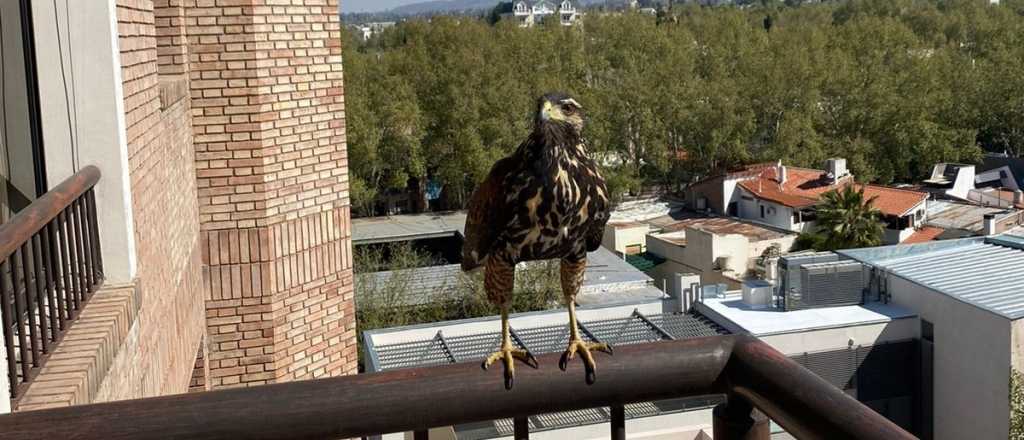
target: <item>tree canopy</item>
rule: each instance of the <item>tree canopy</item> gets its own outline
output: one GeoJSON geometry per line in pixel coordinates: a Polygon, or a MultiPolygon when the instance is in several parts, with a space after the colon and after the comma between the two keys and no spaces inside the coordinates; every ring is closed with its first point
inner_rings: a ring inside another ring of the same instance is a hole
{"type": "Polygon", "coordinates": [[[524,30],[508,20],[489,24],[485,17],[441,17],[403,22],[364,43],[346,35],[344,58],[348,139],[353,205],[358,216],[372,213],[375,202],[386,194],[432,183],[441,189],[439,208],[461,209],[495,160],[512,152],[528,132],[534,99],[546,91],[562,90],[577,96],[588,118],[586,136],[616,194],[647,184],[676,188],[699,177],[748,162],[781,160],[797,166],[819,166],[827,157],[845,157],[860,181],[884,183],[915,181],[927,175],[935,162],[977,162],[985,148],[1020,155],[1024,148],[1024,0],[1005,0],[998,6],[983,0],[852,0],[847,2],[791,6],[779,1],[761,1],[748,8],[677,6],[656,16],[634,13],[585,15],[580,26],[564,27],[552,22],[524,30]],[[770,31],[766,30],[765,17],[771,17],[770,31]]]}

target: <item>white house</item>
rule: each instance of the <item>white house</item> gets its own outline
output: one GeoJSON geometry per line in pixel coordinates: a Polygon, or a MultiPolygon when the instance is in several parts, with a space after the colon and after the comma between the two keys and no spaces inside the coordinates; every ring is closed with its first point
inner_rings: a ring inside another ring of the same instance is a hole
{"type": "Polygon", "coordinates": [[[827,161],[826,170],[821,170],[786,166],[781,163],[752,165],[739,170],[710,178],[692,185],[687,192],[687,202],[698,211],[708,211],[748,220],[795,232],[807,232],[814,229],[816,217],[816,206],[824,193],[853,185],[863,189],[868,199],[874,199],[873,205],[882,212],[886,226],[885,244],[895,244],[907,239],[922,225],[926,211],[927,193],[874,185],[858,185],[847,169],[845,159],[835,158],[827,161]]]}
{"type": "Polygon", "coordinates": [[[573,25],[577,20],[579,13],[578,9],[571,0],[563,0],[559,3],[545,0],[535,1],[519,0],[514,3],[511,15],[518,21],[521,27],[530,27],[552,16],[557,16],[561,24],[567,26],[573,25]]]}

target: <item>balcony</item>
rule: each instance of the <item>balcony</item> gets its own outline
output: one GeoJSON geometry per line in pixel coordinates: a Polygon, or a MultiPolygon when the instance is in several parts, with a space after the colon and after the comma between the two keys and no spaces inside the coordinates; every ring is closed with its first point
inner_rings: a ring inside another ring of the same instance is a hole
{"type": "Polygon", "coordinates": [[[103,265],[100,249],[95,198],[93,188],[99,180],[100,172],[96,167],[88,166],[66,180],[0,226],[0,313],[11,397],[17,402],[35,378],[103,281],[103,265]]]}
{"type": "Polygon", "coordinates": [[[723,394],[728,400],[714,410],[714,439],[769,439],[769,418],[800,439],[909,439],[913,436],[759,340],[746,335],[728,335],[622,346],[612,356],[600,358],[598,382],[591,386],[584,384],[582,366],[575,362],[566,373],[557,368],[559,353],[538,356],[540,368],[518,367],[515,389],[505,392],[499,367],[484,371],[474,362],[165,397],[0,415],[0,438],[207,439],[330,439],[360,437],[393,432],[414,432],[414,439],[429,439],[429,428],[513,417],[515,439],[529,439],[529,415],[603,407],[611,408],[610,439],[626,439],[624,405],[646,401],[723,394]]]}

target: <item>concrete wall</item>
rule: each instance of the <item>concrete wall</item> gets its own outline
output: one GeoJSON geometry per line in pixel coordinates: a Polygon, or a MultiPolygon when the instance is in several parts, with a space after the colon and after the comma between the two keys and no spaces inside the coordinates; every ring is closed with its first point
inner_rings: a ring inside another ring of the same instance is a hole
{"type": "Polygon", "coordinates": [[[810,330],[802,332],[759,336],[760,339],[785,354],[789,355],[839,349],[858,346],[868,346],[917,338],[919,334],[919,320],[915,318],[905,318],[883,323],[869,324],[829,329],[810,330]]]}
{"type": "Polygon", "coordinates": [[[890,276],[889,290],[893,295],[893,302],[918,313],[921,319],[934,323],[934,430],[936,439],[988,439],[1007,438],[1009,430],[1009,367],[1011,363],[1011,328],[1009,320],[896,276],[890,276]]]}
{"type": "Polygon", "coordinates": [[[647,235],[650,229],[647,225],[626,227],[616,227],[613,225],[606,225],[602,241],[602,245],[606,248],[622,254],[627,253],[627,249],[631,246],[640,246],[642,252],[647,250],[647,235]]]}
{"type": "MultiPolygon", "coordinates": [[[[52,188],[86,165],[96,165],[103,174],[96,188],[96,200],[105,276],[108,281],[119,283],[131,282],[137,275],[136,246],[129,171],[125,101],[114,1],[94,1],[73,3],[73,13],[68,13],[65,2],[32,1],[44,150],[48,184],[52,188]]],[[[129,106],[138,104],[133,100],[129,106]]]]}

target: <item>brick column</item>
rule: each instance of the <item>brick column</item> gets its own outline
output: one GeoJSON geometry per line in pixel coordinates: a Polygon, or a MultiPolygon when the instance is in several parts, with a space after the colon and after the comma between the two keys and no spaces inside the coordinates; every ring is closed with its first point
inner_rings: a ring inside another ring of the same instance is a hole
{"type": "Polygon", "coordinates": [[[205,279],[210,291],[207,308],[210,385],[215,388],[355,373],[356,349],[340,36],[337,0],[185,0],[185,18],[188,43],[205,279]]]}

